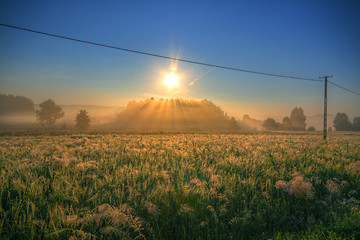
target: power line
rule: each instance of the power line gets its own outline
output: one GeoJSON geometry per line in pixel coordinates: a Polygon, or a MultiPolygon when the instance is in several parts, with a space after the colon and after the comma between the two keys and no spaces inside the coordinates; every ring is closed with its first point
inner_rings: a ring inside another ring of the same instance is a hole
{"type": "MultiPolygon", "coordinates": [[[[183,62],[200,65],[236,71],[268,76],[275,77],[287,78],[291,79],[311,81],[318,82],[324,82],[323,80],[307,78],[285,75],[269,73],[262,72],[243,69],[207,63],[190,60],[177,58],[151,53],[123,48],[118,47],[90,41],[82,40],[74,38],[53,34],[39,31],[20,27],[0,23],[0,25],[11,28],[30,32],[44,35],[74,41],[87,44],[99,46],[113,49],[118,50],[150,56],[155,57],[183,62]]],[[[360,95],[360,93],[351,90],[339,85],[332,82],[328,81],[328,83],[354,94],[360,95]]]]}
{"type": "Polygon", "coordinates": [[[82,40],[74,38],[53,34],[25,28],[0,23],[1,26],[3,26],[16,29],[30,32],[44,35],[54,37],[60,38],[73,41],[89,44],[108,48],[140,54],[149,56],[178,61],[194,64],[230,70],[255,74],[268,76],[275,77],[287,78],[291,79],[311,81],[318,82],[323,82],[323,80],[293,76],[277,74],[261,72],[231,67],[201,62],[190,60],[177,58],[151,53],[123,48],[118,47],[90,41],[82,40]]]}
{"type": "Polygon", "coordinates": [[[360,93],[356,92],[341,86],[332,82],[329,81],[327,82],[337,87],[347,91],[354,94],[359,95],[360,95],[360,93]]]}

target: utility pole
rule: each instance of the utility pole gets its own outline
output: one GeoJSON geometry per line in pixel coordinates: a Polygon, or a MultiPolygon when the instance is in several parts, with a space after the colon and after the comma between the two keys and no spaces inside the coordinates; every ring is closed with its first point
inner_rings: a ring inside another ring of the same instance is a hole
{"type": "Polygon", "coordinates": [[[324,122],[323,135],[323,139],[326,140],[327,134],[327,78],[333,77],[331,76],[323,76],[325,77],[320,77],[320,79],[325,79],[325,83],[324,98],[324,122]]]}

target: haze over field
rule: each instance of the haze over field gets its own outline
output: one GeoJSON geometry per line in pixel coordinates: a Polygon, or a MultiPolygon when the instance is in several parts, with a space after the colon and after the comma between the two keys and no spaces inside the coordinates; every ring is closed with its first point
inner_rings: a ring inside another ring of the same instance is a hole
{"type": "MultiPolygon", "coordinates": [[[[263,124],[265,119],[256,119],[248,114],[244,114],[241,118],[234,117],[223,111],[221,107],[208,100],[193,100],[177,98],[175,99],[156,99],[152,98],[138,101],[133,100],[128,103],[126,107],[118,106],[74,105],[59,105],[60,109],[65,113],[57,120],[57,126],[61,125],[63,129],[67,127],[73,128],[77,116],[81,110],[85,110],[89,116],[90,121],[93,129],[112,129],[135,130],[176,131],[183,130],[187,131],[191,130],[228,132],[241,130],[244,131],[264,130],[263,124]]],[[[16,128],[28,127],[39,128],[37,115],[37,111],[41,108],[41,104],[34,104],[32,100],[23,96],[17,96],[0,94],[0,127],[5,128],[9,127],[16,128]]],[[[318,130],[322,130],[323,122],[323,114],[309,116],[305,116],[305,127],[313,127],[318,130]]],[[[335,115],[328,114],[329,127],[333,124],[335,115]]],[[[274,120],[280,123],[289,116],[282,116],[274,120]]],[[[291,130],[286,127],[281,130],[291,130]]]]}
{"type": "Polygon", "coordinates": [[[220,131],[235,132],[240,130],[235,119],[228,116],[218,107],[214,105],[211,101],[204,100],[200,101],[179,99],[164,99],[158,100],[151,99],[137,102],[133,101],[129,102],[125,110],[120,113],[117,120],[117,121],[113,123],[121,128],[141,130],[191,130],[214,131],[220,131]]]}

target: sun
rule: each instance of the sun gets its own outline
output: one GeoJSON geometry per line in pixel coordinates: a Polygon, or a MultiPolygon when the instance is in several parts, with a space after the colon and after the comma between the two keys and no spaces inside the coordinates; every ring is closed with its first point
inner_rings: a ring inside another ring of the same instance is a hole
{"type": "Polygon", "coordinates": [[[173,73],[166,75],[165,78],[164,83],[170,88],[178,86],[178,79],[180,78],[173,73]]]}

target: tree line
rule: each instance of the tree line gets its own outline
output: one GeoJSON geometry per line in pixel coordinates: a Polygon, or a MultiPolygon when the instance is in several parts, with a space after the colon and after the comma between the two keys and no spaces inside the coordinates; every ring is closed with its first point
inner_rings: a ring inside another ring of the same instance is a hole
{"type": "MultiPolygon", "coordinates": [[[[56,120],[62,118],[65,114],[61,106],[57,105],[56,105],[54,101],[50,99],[47,100],[39,104],[39,108],[36,112],[37,121],[42,125],[51,126],[55,124],[56,120]]],[[[75,119],[76,124],[76,128],[80,130],[85,130],[89,128],[90,122],[90,118],[86,110],[82,109],[84,110],[80,110],[75,119]]]]}
{"type": "Polygon", "coordinates": [[[360,131],[360,116],[354,118],[352,123],[347,116],[347,114],[343,113],[337,113],[333,122],[334,126],[337,131],[360,131]]]}
{"type": "MultiPolygon", "coordinates": [[[[266,119],[263,124],[264,129],[272,131],[276,130],[299,131],[305,131],[306,129],[306,117],[301,107],[295,107],[291,112],[290,117],[283,117],[282,123],[278,122],[271,118],[266,119]]],[[[360,116],[354,118],[352,123],[346,113],[337,113],[333,122],[333,125],[336,131],[360,131],[360,116]]],[[[307,130],[310,131],[315,131],[315,127],[309,127],[307,130]]],[[[328,130],[331,131],[331,126],[328,130]]]]}
{"type": "Polygon", "coordinates": [[[10,95],[0,94],[0,115],[21,114],[33,114],[35,111],[34,104],[32,100],[28,98],[22,96],[18,96],[10,95]]]}
{"type": "MultiPolygon", "coordinates": [[[[264,121],[263,126],[265,130],[277,130],[298,131],[305,131],[306,129],[306,116],[305,116],[302,108],[300,107],[295,107],[291,112],[289,117],[287,116],[283,118],[282,123],[277,122],[273,119],[272,118],[268,118],[264,121]]],[[[315,130],[315,128],[310,126],[308,130],[313,131],[315,130]]]]}
{"type": "Polygon", "coordinates": [[[134,101],[130,101],[125,109],[121,112],[119,114],[113,125],[116,129],[147,131],[195,131],[218,132],[236,132],[240,130],[238,123],[234,118],[229,116],[221,110],[222,109],[209,100],[200,100],[176,98],[166,99],[157,99],[151,98],[146,100],[134,101]]]}
{"type": "MultiPolygon", "coordinates": [[[[21,115],[36,114],[36,118],[40,125],[47,126],[52,126],[55,124],[56,120],[62,118],[65,114],[61,106],[55,104],[53,100],[49,99],[39,104],[39,109],[35,110],[35,106],[34,102],[30,99],[23,96],[19,96],[0,94],[0,116],[12,115],[17,114],[21,115]]],[[[87,111],[83,109],[84,110],[80,110],[75,119],[76,127],[78,129],[84,130],[89,128],[90,122],[90,118],[87,111]]]]}
{"type": "MultiPolygon", "coordinates": [[[[62,118],[65,114],[61,106],[57,105],[53,100],[49,99],[39,104],[39,108],[35,111],[35,105],[31,99],[21,96],[17,96],[0,94],[0,115],[17,114],[36,114],[37,121],[42,125],[47,126],[51,126],[55,124],[56,120],[62,118]]],[[[306,130],[306,117],[302,108],[300,107],[296,107],[291,111],[290,115],[283,118],[281,123],[271,118],[267,118],[262,125],[266,130],[306,131],[304,130],[315,131],[315,127],[310,127],[306,130]]],[[[354,118],[352,123],[346,113],[337,113],[333,122],[333,125],[336,131],[360,131],[360,116],[354,118]]],[[[82,108],[76,116],[75,121],[77,129],[88,129],[90,125],[90,118],[88,112],[82,108]]],[[[224,114],[221,109],[212,104],[210,101],[204,100],[200,102],[216,109],[220,114],[224,114]]],[[[189,104],[194,108],[194,102],[191,101],[187,102],[183,100],[172,100],[179,104],[183,107],[189,104]]],[[[130,101],[127,108],[130,108],[138,104],[134,101],[130,101]]],[[[155,100],[151,99],[143,103],[150,104],[155,100]]],[[[172,103],[171,100],[164,100],[160,99],[159,102],[163,101],[172,103]]],[[[232,123],[236,122],[234,118],[231,118],[232,123]]]]}

